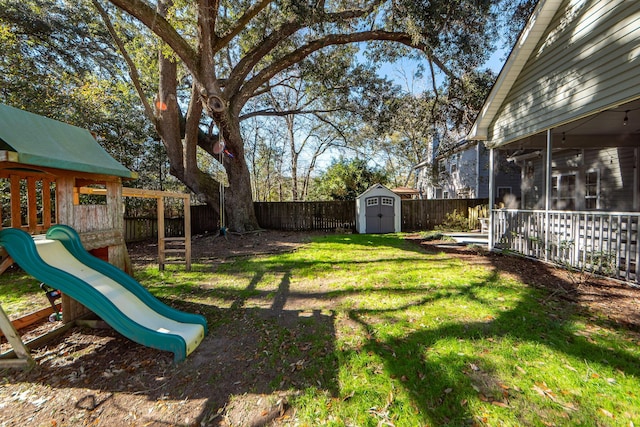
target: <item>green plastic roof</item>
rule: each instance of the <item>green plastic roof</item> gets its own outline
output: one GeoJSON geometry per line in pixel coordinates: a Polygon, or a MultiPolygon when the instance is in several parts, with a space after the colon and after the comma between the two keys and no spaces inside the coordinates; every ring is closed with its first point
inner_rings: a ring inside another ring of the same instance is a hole
{"type": "Polygon", "coordinates": [[[12,151],[18,153],[18,162],[22,164],[97,174],[116,176],[127,178],[136,178],[137,174],[127,169],[107,153],[98,143],[88,130],[5,105],[0,104],[0,150],[12,151]]]}

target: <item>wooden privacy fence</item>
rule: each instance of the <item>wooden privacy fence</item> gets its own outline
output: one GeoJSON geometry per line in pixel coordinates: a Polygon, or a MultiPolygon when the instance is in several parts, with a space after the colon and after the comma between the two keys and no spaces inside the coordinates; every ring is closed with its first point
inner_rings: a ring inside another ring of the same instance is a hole
{"type": "MultiPolygon", "coordinates": [[[[355,230],[355,201],[324,201],[322,202],[254,202],[258,222],[261,228],[295,231],[334,231],[338,229],[355,230]]],[[[456,212],[469,219],[469,229],[479,229],[478,218],[487,217],[487,199],[436,199],[434,200],[402,200],[402,231],[431,230],[445,222],[447,215],[456,212]]],[[[125,240],[129,242],[157,237],[157,220],[153,218],[125,218],[125,240]]],[[[193,235],[218,231],[218,214],[207,206],[191,206],[191,226],[193,235]]],[[[184,231],[182,218],[170,218],[165,220],[165,235],[169,237],[183,235],[184,231]]]]}
{"type": "Polygon", "coordinates": [[[472,229],[478,228],[477,223],[477,216],[473,219],[478,206],[486,205],[489,199],[431,199],[429,200],[402,200],[401,208],[402,216],[402,223],[401,227],[402,231],[432,230],[436,227],[445,223],[448,214],[458,213],[469,219],[469,228],[472,229]]]}
{"type": "MultiPolygon", "coordinates": [[[[156,238],[158,233],[158,222],[156,217],[124,217],[124,234],[126,242],[133,242],[156,238]]],[[[218,214],[205,205],[196,205],[190,207],[191,215],[191,229],[192,235],[196,235],[218,230],[218,214]]],[[[170,238],[184,235],[184,222],[182,217],[176,218],[165,218],[165,236],[170,238]]]]}
{"type": "MultiPolygon", "coordinates": [[[[126,242],[132,242],[155,238],[158,236],[158,219],[155,217],[142,217],[140,218],[125,218],[124,223],[125,227],[124,234],[126,242]]],[[[165,218],[165,237],[176,237],[184,235],[184,222],[183,218],[165,218]]]]}
{"type": "Polygon", "coordinates": [[[298,231],[317,230],[332,231],[337,228],[350,229],[355,229],[355,200],[345,201],[303,202],[258,202],[254,203],[256,215],[260,226],[267,229],[274,229],[298,231]]]}

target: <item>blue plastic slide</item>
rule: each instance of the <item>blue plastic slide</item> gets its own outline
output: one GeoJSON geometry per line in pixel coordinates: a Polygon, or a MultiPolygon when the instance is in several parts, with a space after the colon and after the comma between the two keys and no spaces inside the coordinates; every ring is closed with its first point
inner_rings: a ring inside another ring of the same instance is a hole
{"type": "Polygon", "coordinates": [[[0,243],[19,266],[36,279],[60,290],[65,294],[83,304],[124,336],[142,345],[174,353],[174,362],[183,361],[200,343],[207,332],[207,323],[203,316],[184,312],[174,309],[161,302],[134,279],[116,267],[93,256],[85,250],[76,231],[68,226],[56,225],[49,229],[46,235],[32,236],[20,229],[8,228],[0,231],[0,243]]]}

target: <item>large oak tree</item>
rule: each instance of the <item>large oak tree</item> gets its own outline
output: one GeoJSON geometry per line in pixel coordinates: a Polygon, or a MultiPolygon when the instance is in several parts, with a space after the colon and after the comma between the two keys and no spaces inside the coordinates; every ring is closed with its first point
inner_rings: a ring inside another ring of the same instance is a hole
{"type": "MultiPolygon", "coordinates": [[[[144,25],[171,49],[159,48],[157,96],[151,101],[141,82],[135,63],[127,54],[126,46],[114,28],[110,28],[131,68],[131,76],[144,104],[147,116],[151,119],[166,148],[171,166],[171,172],[196,193],[203,195],[211,206],[218,206],[219,183],[198,165],[198,147],[221,162],[227,175],[228,185],[225,195],[227,225],[231,230],[242,231],[258,228],[253,208],[250,177],[241,130],[241,119],[249,102],[268,93],[280,84],[279,77],[327,47],[357,43],[367,46],[369,57],[374,60],[419,54],[434,72],[444,76],[445,81],[453,82],[468,71],[480,65],[491,51],[498,34],[498,14],[521,3],[528,4],[532,1],[508,2],[501,0],[225,0],[159,0],[154,3],[144,0],[107,0],[144,25]],[[182,69],[188,73],[189,91],[183,91],[182,69]],[[219,156],[221,140],[228,155],[219,156]]],[[[91,0],[109,25],[114,12],[99,0],[91,0]]]]}

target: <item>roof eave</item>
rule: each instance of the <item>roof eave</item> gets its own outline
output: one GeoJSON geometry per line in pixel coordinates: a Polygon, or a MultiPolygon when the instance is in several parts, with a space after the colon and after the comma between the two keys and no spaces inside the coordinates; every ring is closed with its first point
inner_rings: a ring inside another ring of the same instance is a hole
{"type": "Polygon", "coordinates": [[[489,128],[503,102],[532,53],[557,11],[563,0],[540,0],[536,6],[503,67],[468,135],[466,139],[487,141],[489,128]]]}

